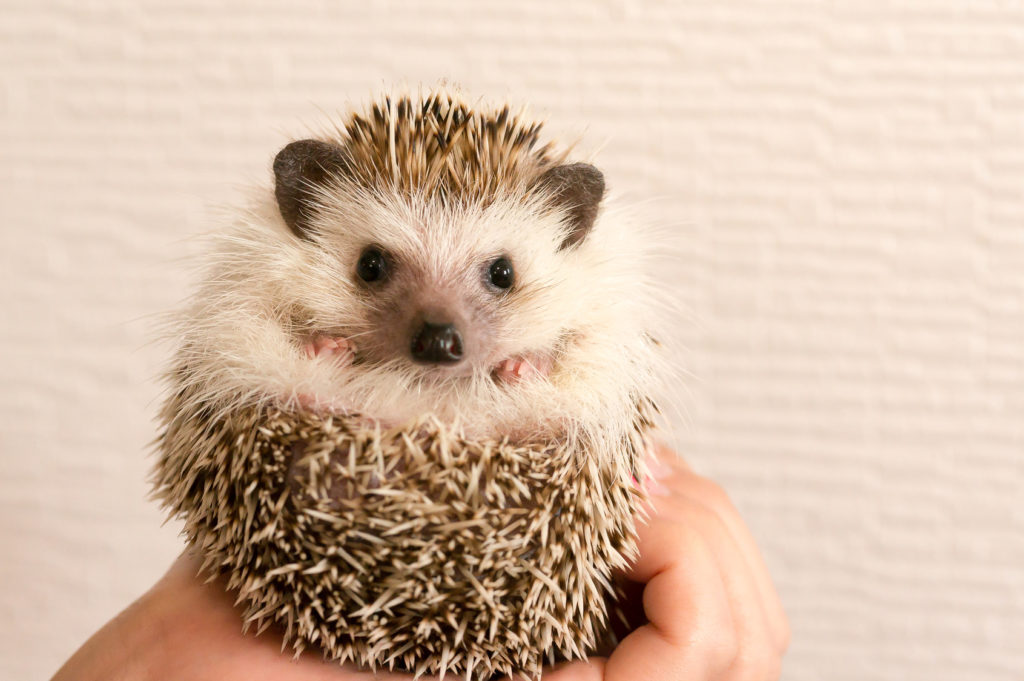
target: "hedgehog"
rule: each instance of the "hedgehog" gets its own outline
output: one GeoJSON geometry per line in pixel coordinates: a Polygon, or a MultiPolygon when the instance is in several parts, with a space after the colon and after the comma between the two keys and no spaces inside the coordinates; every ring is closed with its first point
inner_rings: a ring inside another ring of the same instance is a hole
{"type": "Polygon", "coordinates": [[[541,123],[503,104],[471,103],[451,87],[425,93],[385,95],[364,110],[351,112],[319,136],[289,143],[273,158],[273,185],[255,188],[248,204],[230,211],[231,223],[214,237],[198,288],[167,329],[176,346],[161,416],[153,490],[203,560],[203,575],[222,575],[243,610],[243,627],[280,626],[286,645],[357,666],[483,679],[516,673],[539,679],[544,663],[584,658],[609,642],[617,573],[636,555],[635,520],[645,500],[641,486],[656,410],[652,396],[662,372],[654,328],[659,318],[648,266],[652,244],[639,222],[607,195],[603,174],[590,163],[568,159],[573,148],[541,139],[541,123]]]}

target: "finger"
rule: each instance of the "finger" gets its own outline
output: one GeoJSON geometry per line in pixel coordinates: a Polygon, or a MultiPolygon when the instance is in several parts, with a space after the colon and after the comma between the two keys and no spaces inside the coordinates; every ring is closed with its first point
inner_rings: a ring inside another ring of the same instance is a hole
{"type": "MultiPolygon", "coordinates": [[[[762,594],[755,572],[734,534],[716,509],[723,508],[733,512],[731,517],[739,526],[744,524],[720,487],[674,464],[672,451],[660,450],[662,458],[653,472],[664,476],[658,481],[651,481],[653,514],[672,518],[695,529],[710,545],[724,583],[738,642],[737,656],[732,665],[732,673],[743,674],[753,671],[763,677],[777,676],[783,649],[779,647],[776,626],[770,619],[768,601],[762,594]],[[701,493],[717,490],[717,497],[701,493]]],[[[780,628],[786,628],[784,618],[780,628]]],[[[772,588],[770,593],[778,599],[772,588]]]]}
{"type": "Polygon", "coordinates": [[[695,529],[706,541],[717,564],[726,592],[738,642],[737,656],[732,665],[732,671],[743,674],[750,670],[774,670],[781,655],[775,645],[767,611],[750,566],[720,516],[712,509],[693,498],[682,495],[675,495],[665,499],[661,504],[662,512],[695,529]]]}
{"type": "Polygon", "coordinates": [[[624,638],[605,663],[605,678],[609,681],[625,681],[644,678],[658,679],[701,678],[708,674],[724,671],[734,659],[736,649],[735,628],[726,590],[716,561],[706,540],[693,528],[657,515],[638,529],[640,556],[626,573],[627,579],[647,583],[642,596],[647,623],[624,638]]]}
{"type": "Polygon", "coordinates": [[[779,652],[784,652],[789,645],[790,631],[788,620],[782,603],[762,554],[749,528],[731,503],[726,502],[725,507],[718,510],[719,515],[726,524],[749,567],[765,610],[774,645],[779,652]]]}
{"type": "MultiPolygon", "coordinates": [[[[724,490],[712,481],[697,475],[688,469],[676,468],[669,478],[662,477],[657,483],[678,493],[696,500],[716,514],[722,522],[747,566],[747,571],[755,585],[759,600],[765,612],[765,617],[773,644],[779,652],[784,652],[788,646],[790,635],[788,619],[763,557],[751,532],[724,490]]],[[[663,449],[658,452],[660,464],[678,458],[669,450],[663,449]]]]}

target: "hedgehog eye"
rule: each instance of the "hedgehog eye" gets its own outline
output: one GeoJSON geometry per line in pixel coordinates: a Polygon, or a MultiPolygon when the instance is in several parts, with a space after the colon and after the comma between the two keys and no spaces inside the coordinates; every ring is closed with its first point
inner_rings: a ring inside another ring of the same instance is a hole
{"type": "Polygon", "coordinates": [[[370,283],[381,281],[387,277],[388,271],[388,264],[383,252],[379,248],[371,246],[365,249],[362,253],[358,261],[356,269],[356,273],[359,278],[365,282],[370,283]]]}
{"type": "Polygon", "coordinates": [[[514,271],[511,261],[505,257],[500,257],[491,263],[488,272],[489,280],[492,285],[501,289],[508,289],[514,284],[514,271]]]}

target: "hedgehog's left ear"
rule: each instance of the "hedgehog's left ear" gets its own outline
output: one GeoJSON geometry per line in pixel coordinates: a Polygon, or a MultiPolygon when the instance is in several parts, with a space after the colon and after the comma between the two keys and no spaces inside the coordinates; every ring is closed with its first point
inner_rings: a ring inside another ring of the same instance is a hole
{"type": "Polygon", "coordinates": [[[545,192],[553,203],[566,211],[569,230],[559,249],[567,249],[575,246],[587,236],[596,219],[599,205],[604,195],[605,187],[603,174],[594,166],[584,163],[554,166],[543,173],[536,182],[534,187],[545,192]]]}

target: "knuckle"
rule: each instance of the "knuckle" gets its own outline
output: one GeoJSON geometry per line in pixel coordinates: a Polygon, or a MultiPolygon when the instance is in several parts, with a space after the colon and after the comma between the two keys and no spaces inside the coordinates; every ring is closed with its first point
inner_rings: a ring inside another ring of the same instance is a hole
{"type": "Polygon", "coordinates": [[[741,650],[738,637],[733,627],[719,627],[713,632],[705,632],[708,657],[713,667],[720,669],[729,669],[733,667],[739,658],[741,650]]]}
{"type": "Polygon", "coordinates": [[[674,532],[674,539],[678,544],[679,552],[685,552],[688,561],[704,561],[713,560],[714,556],[710,545],[700,530],[690,523],[677,523],[674,532]]]}
{"type": "Polygon", "coordinates": [[[755,646],[741,652],[737,658],[733,669],[735,677],[747,681],[777,681],[781,674],[781,656],[767,644],[755,646]]]}
{"type": "Polygon", "coordinates": [[[693,527],[697,533],[701,535],[702,539],[714,543],[723,536],[722,532],[724,528],[724,517],[716,503],[702,497],[684,504],[681,510],[681,517],[686,519],[687,523],[693,527]]]}

